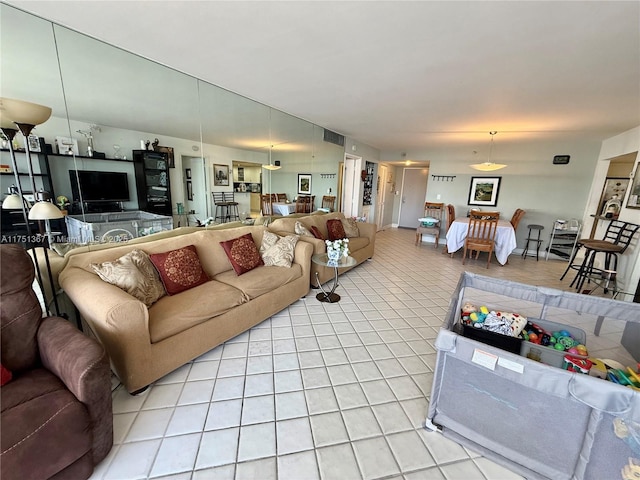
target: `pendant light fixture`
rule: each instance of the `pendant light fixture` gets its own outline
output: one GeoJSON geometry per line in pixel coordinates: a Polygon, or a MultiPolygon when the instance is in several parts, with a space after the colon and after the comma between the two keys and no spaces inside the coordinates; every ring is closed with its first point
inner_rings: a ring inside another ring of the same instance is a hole
{"type": "Polygon", "coordinates": [[[491,158],[494,138],[494,135],[497,134],[497,131],[490,131],[489,133],[491,136],[491,140],[489,153],[487,161],[483,163],[475,164],[470,165],[470,167],[480,171],[493,171],[501,169],[507,166],[506,164],[499,164],[491,162],[491,158]]]}

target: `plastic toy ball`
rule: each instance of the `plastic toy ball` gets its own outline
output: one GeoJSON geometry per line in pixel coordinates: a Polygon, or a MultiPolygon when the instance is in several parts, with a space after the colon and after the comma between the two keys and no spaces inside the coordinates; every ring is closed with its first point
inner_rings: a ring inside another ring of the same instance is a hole
{"type": "Polygon", "coordinates": [[[561,342],[556,342],[554,346],[555,349],[560,351],[564,351],[564,347],[561,342]]]}
{"type": "Polygon", "coordinates": [[[533,343],[538,343],[536,342],[540,339],[539,338],[538,334],[532,331],[532,332],[529,333],[529,341],[533,343]]]}
{"type": "Polygon", "coordinates": [[[575,347],[572,347],[567,350],[568,353],[576,355],[580,355],[580,354],[579,350],[575,347]]]}
{"type": "Polygon", "coordinates": [[[556,345],[559,344],[563,346],[565,350],[574,346],[576,342],[569,336],[563,336],[559,338],[558,337],[556,345]]]}
{"type": "Polygon", "coordinates": [[[566,330],[562,330],[559,332],[559,336],[562,337],[571,337],[571,333],[566,330]]]}

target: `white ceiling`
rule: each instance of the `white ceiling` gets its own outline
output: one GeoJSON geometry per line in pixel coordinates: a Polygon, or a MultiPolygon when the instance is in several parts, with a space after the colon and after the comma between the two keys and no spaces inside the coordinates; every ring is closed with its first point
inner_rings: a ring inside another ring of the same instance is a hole
{"type": "Polygon", "coordinates": [[[416,1],[294,2],[253,1],[34,1],[12,0],[7,3],[177,69],[348,136],[386,152],[423,151],[488,141],[490,129],[500,132],[500,141],[563,138],[601,140],[640,125],[640,1],[535,1],[416,1]]]}

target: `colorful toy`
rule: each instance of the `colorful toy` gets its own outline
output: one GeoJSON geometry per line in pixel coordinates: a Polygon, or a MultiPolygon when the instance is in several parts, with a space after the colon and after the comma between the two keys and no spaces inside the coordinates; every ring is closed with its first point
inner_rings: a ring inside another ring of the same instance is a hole
{"type": "Polygon", "coordinates": [[[587,359],[583,359],[571,356],[572,355],[565,355],[563,359],[563,368],[566,370],[577,373],[588,374],[592,366],[592,362],[587,359]]]}

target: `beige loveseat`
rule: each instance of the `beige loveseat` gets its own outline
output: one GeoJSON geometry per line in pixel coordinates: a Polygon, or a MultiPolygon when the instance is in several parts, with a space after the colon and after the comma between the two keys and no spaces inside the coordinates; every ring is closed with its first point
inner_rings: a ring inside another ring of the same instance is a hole
{"type": "Polygon", "coordinates": [[[104,346],[110,357],[113,369],[129,392],[137,391],[184,364],[275,314],[307,294],[309,290],[311,257],[313,249],[309,243],[297,241],[291,267],[260,266],[240,276],[236,275],[220,243],[250,233],[259,248],[266,227],[252,226],[221,230],[204,230],[154,241],[71,255],[59,278],[61,286],[78,309],[84,322],[104,346]],[[194,244],[204,270],[210,281],[175,295],[162,297],[148,309],[143,303],[119,288],[101,280],[93,271],[89,264],[115,260],[137,247],[149,254],[164,252],[194,244]]]}
{"type": "MultiPolygon", "coordinates": [[[[298,220],[309,230],[313,225],[320,231],[324,238],[328,237],[326,222],[330,219],[345,219],[344,213],[334,212],[321,215],[314,214],[297,218],[285,217],[272,221],[269,225],[269,229],[273,232],[283,236],[295,233],[295,224],[298,220]]],[[[358,222],[359,237],[349,237],[349,244],[350,256],[356,260],[357,265],[373,257],[377,227],[375,224],[358,222]]],[[[312,262],[311,269],[311,285],[318,288],[318,283],[323,284],[334,277],[335,271],[333,267],[325,267],[312,262]]],[[[326,253],[326,244],[323,240],[307,236],[301,236],[300,240],[313,244],[313,254],[326,253]]],[[[339,268],[340,274],[354,267],[339,268]]]]}

